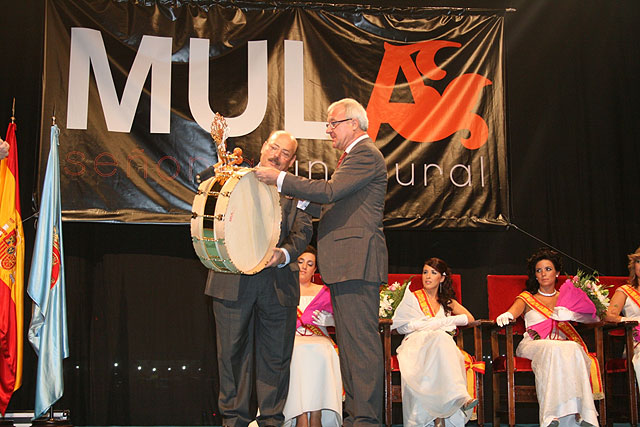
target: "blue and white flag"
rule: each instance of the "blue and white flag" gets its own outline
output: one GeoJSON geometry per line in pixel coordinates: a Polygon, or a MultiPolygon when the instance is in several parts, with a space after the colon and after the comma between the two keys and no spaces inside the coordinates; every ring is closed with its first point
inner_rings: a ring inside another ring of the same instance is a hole
{"type": "Polygon", "coordinates": [[[51,142],[40,208],[39,219],[28,285],[28,293],[35,304],[27,337],[38,355],[38,361],[34,418],[40,418],[63,394],[64,389],[63,372],[63,359],[69,356],[67,329],[65,293],[63,242],[61,220],[60,176],[58,152],[59,128],[54,124],[51,128],[51,142]]]}

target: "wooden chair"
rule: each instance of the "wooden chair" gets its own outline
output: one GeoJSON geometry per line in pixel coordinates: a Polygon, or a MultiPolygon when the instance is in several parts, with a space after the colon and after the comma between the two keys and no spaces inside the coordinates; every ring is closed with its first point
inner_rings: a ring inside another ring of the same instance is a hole
{"type": "MultiPolygon", "coordinates": [[[[393,403],[402,403],[401,385],[392,383],[393,372],[399,372],[399,367],[397,359],[392,350],[391,339],[392,334],[390,328],[392,323],[391,319],[380,319],[380,331],[383,339],[384,359],[384,392],[385,426],[391,426],[393,419],[393,403]]],[[[455,339],[459,348],[463,349],[463,335],[461,329],[472,329],[474,336],[474,356],[477,361],[482,361],[482,335],[479,326],[481,322],[477,321],[460,329],[455,339]]],[[[483,374],[476,374],[476,389],[477,397],[479,401],[477,413],[477,423],[484,426],[484,399],[483,374]]],[[[413,276],[410,288],[406,291],[412,291],[422,287],[421,274],[389,274],[388,279],[388,283],[392,283],[397,282],[401,283],[413,276]]],[[[457,274],[452,274],[452,282],[457,301],[461,301],[461,277],[457,274]]]]}
{"type": "MultiPolygon", "coordinates": [[[[633,426],[638,425],[638,395],[635,372],[632,361],[633,357],[633,351],[626,350],[626,354],[622,357],[622,348],[631,350],[634,346],[633,331],[638,322],[622,322],[618,323],[606,323],[604,327],[605,333],[605,397],[607,406],[609,426],[614,421],[626,422],[633,426]],[[614,387],[614,382],[617,378],[623,382],[624,387],[614,387]]],[[[618,287],[627,283],[628,277],[612,276],[600,276],[600,281],[610,286],[609,295],[611,298],[618,287]]]]}
{"type": "MultiPolygon", "coordinates": [[[[535,385],[530,359],[515,357],[515,343],[516,337],[524,333],[524,322],[521,316],[516,321],[502,328],[494,326],[491,331],[492,375],[493,395],[493,426],[500,426],[500,418],[498,414],[506,413],[508,417],[508,425],[515,426],[515,403],[537,403],[535,385]],[[506,377],[506,408],[502,401],[501,392],[501,377],[506,377]],[[504,352],[500,352],[499,338],[505,337],[504,352]]],[[[527,275],[487,275],[489,318],[495,322],[496,317],[508,310],[519,293],[526,289],[527,275]]],[[[592,329],[595,335],[596,355],[600,366],[604,366],[602,331],[601,323],[589,325],[581,325],[581,329],[592,329]]],[[[600,421],[602,425],[606,424],[606,406],[602,399],[598,405],[600,421]]],[[[563,283],[565,278],[561,275],[557,284],[563,283]]]]}

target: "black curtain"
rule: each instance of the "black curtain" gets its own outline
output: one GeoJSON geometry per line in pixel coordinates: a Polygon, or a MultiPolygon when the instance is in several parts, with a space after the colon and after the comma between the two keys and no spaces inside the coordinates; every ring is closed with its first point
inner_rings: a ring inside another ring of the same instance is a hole
{"type": "Polygon", "coordinates": [[[67,300],[71,356],[65,363],[65,394],[59,406],[72,409],[73,419],[92,423],[112,425],[140,425],[149,424],[180,425],[185,423],[210,425],[215,423],[216,363],[215,335],[210,300],[203,293],[202,285],[206,278],[206,268],[193,256],[188,227],[174,226],[132,227],[128,225],[100,225],[84,223],[65,224],[65,238],[76,242],[66,250],[67,300]]]}
{"type": "MultiPolygon", "coordinates": [[[[434,255],[445,259],[462,278],[463,302],[478,318],[487,317],[486,274],[525,274],[525,258],[545,241],[566,253],[565,266],[568,274],[587,265],[606,275],[626,275],[626,255],[640,245],[639,146],[640,123],[636,101],[640,95],[640,52],[637,27],[640,20],[640,6],[636,0],[535,0],[497,2],[518,10],[507,13],[505,21],[508,137],[512,199],[512,226],[506,231],[433,231],[388,230],[389,272],[419,272],[424,259],[434,255]]],[[[202,295],[206,271],[195,258],[187,226],[64,223],[65,259],[71,358],[65,361],[65,395],[55,409],[71,409],[75,425],[186,425],[219,424],[216,409],[215,333],[208,300],[202,295]]],[[[9,121],[12,97],[16,97],[21,191],[23,218],[29,217],[35,172],[40,107],[43,19],[42,0],[5,3],[0,29],[2,66],[0,82],[0,128],[4,134],[3,120],[9,121]]],[[[24,384],[11,400],[8,411],[34,408],[35,355],[26,342],[24,384]]],[[[28,265],[33,242],[34,218],[25,221],[28,265]]],[[[494,7],[496,2],[479,0],[467,5],[475,7],[494,7]]],[[[519,422],[538,422],[535,411],[519,422]]],[[[31,318],[27,299],[25,327],[31,318]]]]}

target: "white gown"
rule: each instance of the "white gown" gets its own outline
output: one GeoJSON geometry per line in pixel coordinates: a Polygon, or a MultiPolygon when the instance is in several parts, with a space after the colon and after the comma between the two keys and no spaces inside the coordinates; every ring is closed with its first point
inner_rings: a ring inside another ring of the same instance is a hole
{"type": "MultiPolygon", "coordinates": [[[[296,417],[305,412],[322,410],[322,426],[342,426],[342,383],[338,355],[330,340],[322,336],[312,335],[301,335],[309,332],[301,326],[296,332],[290,368],[290,378],[288,395],[283,411],[285,419],[284,427],[296,426],[296,417]]],[[[315,296],[301,296],[299,307],[303,312],[315,296]]],[[[326,334],[326,329],[322,327],[317,327],[323,330],[326,334]]]]}
{"type": "MultiPolygon", "coordinates": [[[[461,427],[469,421],[471,410],[467,416],[460,408],[467,401],[471,399],[467,389],[463,357],[450,334],[441,329],[432,331],[415,331],[406,335],[396,352],[400,368],[404,426],[418,427],[433,426],[435,418],[444,418],[446,426],[461,427]]],[[[413,293],[407,290],[394,315],[392,329],[400,328],[413,320],[426,317],[420,308],[419,304],[413,293]]],[[[440,318],[445,316],[445,311],[440,305],[435,317],[440,318]]],[[[455,326],[447,329],[453,330],[455,326]]]]}
{"type": "MultiPolygon", "coordinates": [[[[622,312],[623,312],[625,317],[630,317],[636,319],[640,319],[640,308],[632,299],[627,296],[622,312]]],[[[636,342],[634,346],[634,354],[632,360],[636,376],[638,383],[640,383],[640,344],[636,342]]]]}
{"type": "MultiPolygon", "coordinates": [[[[578,343],[568,340],[562,332],[558,331],[561,339],[543,339],[533,340],[527,332],[515,351],[517,356],[531,359],[535,379],[536,391],[539,404],[539,422],[542,427],[547,426],[557,417],[561,426],[578,426],[575,417],[576,413],[580,414],[583,420],[594,426],[598,425],[598,415],[595,407],[589,375],[591,363],[590,359],[578,343]]],[[[526,327],[534,325],[547,319],[535,310],[529,310],[524,317],[526,327]]]]}

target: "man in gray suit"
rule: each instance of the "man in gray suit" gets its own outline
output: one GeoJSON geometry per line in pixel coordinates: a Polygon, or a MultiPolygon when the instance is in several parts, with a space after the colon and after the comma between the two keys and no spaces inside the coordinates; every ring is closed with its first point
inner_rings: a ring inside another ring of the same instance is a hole
{"type": "MultiPolygon", "coordinates": [[[[310,215],[297,207],[299,201],[281,195],[282,218],[280,239],[267,268],[254,275],[244,275],[209,272],[205,293],[213,298],[213,309],[216,326],[220,390],[218,407],[223,417],[223,425],[231,427],[246,427],[255,417],[255,404],[251,403],[255,365],[255,386],[259,413],[258,422],[260,427],[281,425],[285,419],[282,412],[288,392],[290,363],[296,326],[296,308],[299,302],[299,287],[297,258],[310,241],[313,231],[310,215]]],[[[286,171],[294,162],[297,143],[293,136],[283,131],[276,131],[270,136],[261,149],[260,165],[286,171]]]]}
{"type": "Polygon", "coordinates": [[[387,182],[387,171],[383,156],[367,135],[368,121],[365,110],[357,101],[347,98],[332,104],[328,107],[327,130],[335,148],[344,151],[330,180],[311,180],[261,167],[256,173],[261,182],[277,185],[280,193],[322,204],[318,233],[319,260],[322,265],[323,281],[329,285],[333,304],[342,375],[345,392],[345,426],[382,425],[383,385],[383,355],[378,329],[379,285],[387,280],[387,251],[382,222],[387,182]]]}

